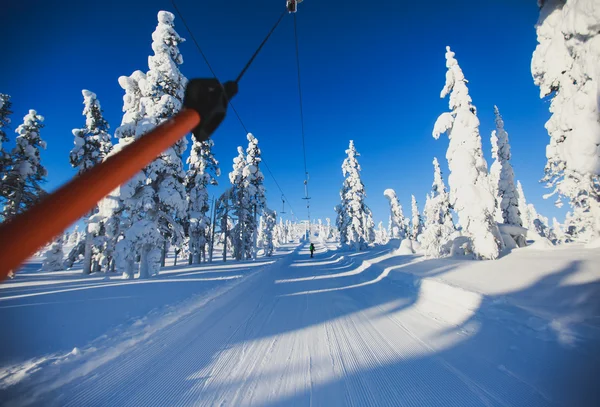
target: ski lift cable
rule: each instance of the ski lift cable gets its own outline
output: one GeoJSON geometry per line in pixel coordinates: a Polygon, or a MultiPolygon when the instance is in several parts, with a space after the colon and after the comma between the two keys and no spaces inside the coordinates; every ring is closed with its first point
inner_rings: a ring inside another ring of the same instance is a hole
{"type": "Polygon", "coordinates": [[[300,109],[301,131],[303,151],[303,159],[304,163],[305,177],[308,173],[307,168],[306,154],[305,141],[304,120],[303,111],[303,104],[301,86],[300,64],[299,61],[299,48],[297,30],[297,21],[295,12],[293,15],[294,25],[295,46],[296,52],[297,75],[298,79],[299,105],[300,109]]]}
{"type": "Polygon", "coordinates": [[[305,199],[307,203],[307,213],[309,225],[310,228],[311,215],[310,217],[310,199],[308,192],[308,175],[306,155],[305,138],[305,131],[303,109],[303,104],[301,82],[300,66],[299,57],[299,46],[297,28],[297,24],[296,13],[293,14],[294,28],[294,32],[296,55],[297,74],[298,82],[299,105],[301,126],[301,131],[303,154],[305,177],[304,185],[305,189],[305,199]]]}
{"type": "Polygon", "coordinates": [[[209,69],[214,77],[214,78],[218,79],[216,74],[209,62],[208,59],[202,50],[194,35],[192,33],[185,19],[176,4],[174,0],[170,0],[174,8],[182,22],[184,26],[190,35],[191,38],[199,52],[203,58],[209,69]]]}
{"type": "Polygon", "coordinates": [[[236,79],[235,82],[238,83],[241,79],[256,57],[260,51],[277,27],[283,18],[287,10],[284,10],[277,21],[262,42],[249,60],[236,79]]]}
{"type": "MultiPolygon", "coordinates": [[[[192,32],[183,15],[177,6],[174,0],[170,0],[175,10],[195,45],[215,79],[219,80],[209,61],[192,32]]],[[[238,83],[260,51],[270,36],[274,31],[282,19],[285,14],[285,10],[259,46],[237,78],[235,82],[238,83]]],[[[262,162],[282,195],[285,197],[284,193],[264,158],[265,157],[261,157],[262,162]]],[[[250,133],[245,125],[238,112],[231,101],[229,101],[229,105],[233,111],[246,134],[250,133]]],[[[286,196],[289,207],[293,212],[293,209],[286,196]]]]}

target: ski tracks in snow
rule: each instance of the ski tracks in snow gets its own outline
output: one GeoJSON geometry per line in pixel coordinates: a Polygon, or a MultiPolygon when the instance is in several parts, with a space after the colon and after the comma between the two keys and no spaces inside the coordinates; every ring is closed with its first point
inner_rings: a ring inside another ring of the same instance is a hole
{"type": "MultiPolygon", "coordinates": [[[[469,337],[457,330],[456,323],[433,317],[420,306],[419,288],[408,285],[400,285],[386,278],[391,270],[375,262],[366,266],[360,256],[340,258],[341,254],[326,258],[330,253],[316,253],[313,266],[307,263],[307,249],[303,247],[279,263],[253,275],[212,302],[159,331],[118,357],[51,391],[42,394],[33,404],[48,406],[336,406],[440,406],[448,407],[491,406],[541,406],[554,405],[551,400],[507,370],[499,369],[492,356],[479,353],[483,348],[467,344],[469,337]]],[[[472,312],[464,309],[464,320],[469,322],[472,312]]]]}

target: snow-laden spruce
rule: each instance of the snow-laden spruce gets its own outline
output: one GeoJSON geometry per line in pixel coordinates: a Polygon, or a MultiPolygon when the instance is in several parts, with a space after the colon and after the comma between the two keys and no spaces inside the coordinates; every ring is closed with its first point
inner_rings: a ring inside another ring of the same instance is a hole
{"type": "Polygon", "coordinates": [[[443,98],[449,95],[449,106],[451,111],[440,115],[434,126],[433,137],[437,139],[444,133],[448,135],[449,145],[446,155],[450,171],[448,181],[450,189],[450,202],[457,214],[464,235],[468,236],[471,240],[473,254],[480,259],[496,259],[502,247],[501,237],[493,216],[495,201],[489,187],[487,164],[483,154],[476,109],[469,95],[465,77],[450,47],[446,47],[446,82],[440,96],[443,98]]]}
{"type": "Polygon", "coordinates": [[[388,243],[389,239],[388,233],[386,228],[384,227],[383,222],[380,221],[377,228],[375,232],[375,244],[382,245],[384,245],[388,243]]]}
{"type": "MultiPolygon", "coordinates": [[[[103,112],[99,102],[95,93],[84,89],[82,91],[84,108],[82,113],[85,117],[85,127],[73,129],[72,133],[74,137],[74,146],[70,153],[70,162],[72,166],[77,169],[78,174],[81,174],[103,161],[110,152],[112,148],[112,142],[108,133],[109,125],[103,116],[103,112]]],[[[90,224],[85,229],[84,261],[83,262],[83,274],[89,274],[92,272],[92,247],[95,236],[90,230],[90,224]]],[[[98,210],[94,208],[84,217],[84,222],[88,225],[90,217],[98,210]]],[[[100,223],[95,228],[98,232],[102,228],[100,223]]]]}
{"type": "Polygon", "coordinates": [[[422,232],[423,228],[423,221],[419,211],[416,199],[414,195],[411,195],[411,240],[417,241],[422,232]]]}
{"type": "MultiPolygon", "coordinates": [[[[94,217],[94,222],[104,222],[106,227],[105,242],[105,251],[112,261],[111,266],[128,278],[133,278],[137,252],[131,241],[124,239],[125,233],[138,216],[133,213],[130,206],[135,200],[133,198],[137,188],[141,186],[144,180],[144,172],[142,171],[114,190],[98,204],[99,211],[94,217]]],[[[124,114],[120,125],[114,132],[119,141],[113,148],[106,158],[117,153],[144,134],[139,124],[144,114],[140,107],[140,103],[142,95],[139,86],[139,82],[145,79],[145,74],[137,69],[130,77],[124,76],[119,77],[118,82],[125,92],[123,99],[123,109],[124,114]]]]}
{"type": "MultiPolygon", "coordinates": [[[[156,126],[170,118],[182,108],[183,98],[187,80],[181,73],[178,67],[183,61],[178,46],[183,40],[174,29],[172,12],[160,11],[158,15],[158,25],[152,36],[152,48],[155,54],[148,58],[149,70],[140,85],[142,96],[140,103],[145,115],[142,121],[156,126]]],[[[183,223],[187,216],[187,199],[184,185],[185,175],[182,158],[187,146],[187,139],[183,138],[164,152],[145,169],[146,176],[153,188],[154,208],[146,212],[145,220],[154,222],[163,239],[160,265],[155,263],[151,274],[157,274],[160,267],[164,262],[168,245],[180,246],[184,240],[183,223]]],[[[142,257],[148,252],[142,251],[142,257]]]]}
{"type": "Polygon", "coordinates": [[[0,221],[4,221],[4,213],[3,209],[6,201],[11,191],[8,184],[8,179],[6,178],[11,166],[12,158],[9,152],[5,150],[5,143],[9,141],[8,137],[5,130],[11,121],[10,116],[13,112],[11,111],[12,103],[10,99],[10,95],[0,93],[0,210],[0,221]]]}
{"type": "Polygon", "coordinates": [[[555,239],[554,243],[557,244],[561,244],[569,241],[568,237],[566,236],[564,228],[555,217],[553,217],[552,222],[552,233],[555,239]]]}
{"type": "Polygon", "coordinates": [[[275,244],[274,231],[276,224],[276,219],[277,215],[275,211],[265,208],[263,211],[263,216],[261,217],[259,239],[259,245],[263,250],[265,256],[269,257],[273,255],[275,248],[275,244]]]}
{"type": "Polygon", "coordinates": [[[52,242],[48,250],[44,254],[44,259],[42,263],[42,271],[59,271],[64,269],[63,264],[63,259],[64,255],[63,250],[63,240],[62,236],[52,242]]]}
{"type": "Polygon", "coordinates": [[[444,183],[440,166],[436,157],[433,161],[434,169],[434,179],[431,192],[427,197],[426,203],[424,208],[425,222],[424,231],[421,240],[421,247],[427,257],[440,257],[450,254],[451,245],[449,244],[456,232],[452,217],[449,196],[444,183]]]}
{"type": "Polygon", "coordinates": [[[232,238],[234,257],[238,260],[256,258],[258,243],[258,216],[266,205],[264,182],[264,176],[260,170],[261,154],[257,139],[249,132],[247,136],[248,144],[246,151],[239,145],[238,150],[238,156],[233,159],[233,170],[228,174],[232,186],[230,195],[232,203],[232,215],[238,220],[232,231],[232,238]]]}
{"type": "Polygon", "coordinates": [[[244,191],[247,195],[248,215],[244,220],[245,224],[246,232],[245,236],[248,240],[248,247],[252,248],[251,252],[247,253],[246,258],[256,258],[257,250],[258,226],[257,221],[257,217],[265,207],[266,201],[264,182],[264,175],[260,169],[261,157],[261,152],[258,146],[258,139],[250,133],[247,134],[248,145],[246,152],[246,164],[243,170],[244,191]]]}
{"type": "Polygon", "coordinates": [[[362,250],[367,248],[369,244],[374,241],[374,225],[371,212],[365,202],[366,194],[364,186],[360,177],[361,168],[356,157],[361,156],[355,148],[353,140],[350,140],[349,147],[346,151],[347,156],[342,165],[342,171],[345,178],[340,194],[341,202],[336,208],[338,215],[337,223],[338,229],[342,238],[340,242],[343,247],[350,247],[356,250],[362,250]]]}
{"type": "Polygon", "coordinates": [[[238,220],[231,232],[233,249],[233,255],[236,260],[242,260],[251,249],[248,245],[247,231],[245,227],[245,220],[250,216],[249,203],[249,197],[245,190],[244,174],[244,170],[246,163],[245,153],[243,147],[237,146],[238,155],[233,159],[233,168],[229,175],[229,179],[232,185],[231,191],[232,209],[231,214],[238,220]]]}
{"type": "Polygon", "coordinates": [[[586,241],[600,237],[600,30],[600,7],[597,0],[547,0],[540,3],[540,15],[536,28],[538,44],[532,58],[531,67],[534,83],[540,87],[540,97],[552,96],[550,107],[551,116],[546,125],[550,138],[546,151],[547,161],[544,180],[553,191],[549,196],[559,194],[557,204],[561,206],[560,197],[568,197],[573,213],[570,228],[575,239],[586,241]]]}
{"type": "Polygon", "coordinates": [[[44,117],[40,115],[34,110],[29,110],[28,114],[24,117],[23,122],[15,131],[18,135],[16,139],[16,145],[11,153],[11,164],[3,179],[3,186],[6,190],[3,212],[3,218],[8,219],[26,210],[39,201],[45,192],[41,186],[47,174],[47,170],[41,165],[40,149],[46,149],[46,142],[40,137],[40,130],[44,127],[43,123],[44,117]]]}
{"type": "MultiPolygon", "coordinates": [[[[124,238],[115,245],[115,253],[119,269],[132,278],[134,265],[139,255],[140,261],[140,278],[145,278],[158,273],[164,262],[169,243],[180,248],[184,238],[183,224],[186,219],[188,206],[185,188],[183,184],[185,176],[182,157],[188,143],[184,138],[168,149],[126,184],[120,187],[118,194],[127,214],[128,225],[124,233],[124,238]]],[[[158,14],[158,25],[152,35],[152,48],[155,54],[148,58],[149,71],[145,74],[137,71],[129,77],[119,77],[119,83],[126,91],[122,126],[115,133],[120,139],[119,145],[114,148],[118,150],[171,117],[181,109],[187,80],[181,73],[178,67],[183,61],[178,46],[183,40],[176,32],[173,25],[174,17],[172,13],[161,10],[158,14]]]]}
{"type": "Polygon", "coordinates": [[[186,187],[187,197],[189,205],[188,210],[188,226],[189,250],[191,257],[191,262],[196,265],[202,261],[206,261],[206,246],[210,237],[208,231],[210,220],[207,214],[209,210],[209,197],[207,189],[209,185],[218,185],[217,178],[220,174],[218,163],[212,152],[212,148],[214,143],[211,139],[199,142],[194,137],[190,156],[187,161],[189,168],[186,175],[186,187]]]}
{"type": "Polygon", "coordinates": [[[388,199],[390,207],[389,228],[389,239],[398,239],[402,240],[406,238],[408,234],[408,221],[403,214],[403,209],[394,190],[389,188],[384,191],[384,196],[388,199]]]}
{"type": "Polygon", "coordinates": [[[0,197],[3,197],[3,190],[2,186],[4,182],[3,179],[6,172],[10,164],[11,160],[9,152],[4,150],[4,143],[8,142],[9,139],[6,133],[5,129],[10,123],[10,116],[13,112],[11,111],[12,103],[10,99],[10,95],[0,93],[0,193],[0,197]]]}
{"type": "Polygon", "coordinates": [[[118,83],[125,92],[123,99],[123,106],[122,110],[124,113],[121,124],[115,131],[115,136],[119,139],[120,149],[139,138],[143,133],[141,126],[138,125],[144,115],[144,112],[141,106],[142,93],[139,85],[146,80],[146,74],[139,70],[135,70],[130,76],[122,76],[118,78],[118,83]]]}
{"type": "Polygon", "coordinates": [[[331,225],[331,220],[328,216],[326,219],[326,229],[327,231],[325,239],[328,240],[332,239],[334,236],[333,229],[331,225]]]}
{"type": "Polygon", "coordinates": [[[521,182],[517,181],[516,189],[520,214],[524,227],[528,230],[526,235],[528,240],[539,240],[540,237],[546,237],[546,233],[545,231],[549,229],[547,225],[548,219],[539,215],[533,204],[528,204],[525,196],[521,182]]]}
{"type": "Polygon", "coordinates": [[[492,133],[492,153],[495,160],[490,169],[491,179],[495,191],[497,191],[496,197],[497,201],[497,212],[500,216],[495,218],[500,222],[510,225],[522,226],[518,204],[518,198],[514,181],[514,174],[512,166],[510,162],[511,156],[508,134],[504,128],[504,122],[497,107],[498,106],[494,106],[496,128],[492,133]]]}
{"type": "Polygon", "coordinates": [[[103,116],[100,104],[95,93],[84,89],[82,93],[84,100],[84,107],[83,114],[86,118],[85,123],[85,127],[72,130],[74,138],[74,146],[70,153],[70,157],[71,165],[78,170],[79,175],[101,162],[112,149],[112,142],[108,133],[109,125],[103,116]]]}

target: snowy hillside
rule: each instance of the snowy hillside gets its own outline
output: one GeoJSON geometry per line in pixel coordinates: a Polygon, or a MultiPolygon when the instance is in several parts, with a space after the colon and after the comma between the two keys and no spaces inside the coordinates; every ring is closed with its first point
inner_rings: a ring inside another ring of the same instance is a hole
{"type": "Polygon", "coordinates": [[[391,245],[360,252],[337,251],[334,244],[318,245],[315,259],[310,259],[306,245],[290,246],[268,261],[168,268],[153,280],[105,281],[100,277],[82,279],[79,272],[23,273],[0,287],[1,323],[16,329],[0,333],[3,352],[0,397],[8,405],[312,405],[429,405],[450,406],[484,405],[591,406],[600,402],[595,379],[600,372],[597,358],[600,340],[600,251],[579,247],[541,251],[533,247],[522,249],[491,263],[456,258],[428,260],[419,255],[396,255],[391,245]]]}

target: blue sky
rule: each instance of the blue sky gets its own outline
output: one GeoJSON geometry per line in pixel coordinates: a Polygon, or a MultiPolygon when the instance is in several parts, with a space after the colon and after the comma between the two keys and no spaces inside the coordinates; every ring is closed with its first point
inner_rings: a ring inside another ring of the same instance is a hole
{"type": "MultiPolygon", "coordinates": [[[[307,0],[299,5],[298,23],[308,169],[310,176],[311,211],[314,218],[336,218],[332,208],[338,203],[342,180],[341,166],[349,140],[353,139],[361,155],[362,177],[375,220],[387,224],[388,205],[382,191],[394,187],[406,212],[410,212],[410,195],[415,194],[421,208],[433,180],[432,158],[438,156],[447,182],[446,136],[434,141],[431,132],[436,118],[448,109],[448,100],[438,97],[445,80],[445,46],[450,44],[469,82],[469,89],[481,123],[480,131],[488,166],[492,164],[489,138],[494,126],[493,105],[499,105],[511,143],[515,176],[522,181],[526,196],[544,216],[563,218],[565,213],[541,196],[548,192],[538,181],[543,175],[548,136],[543,124],[549,119],[549,102],[539,99],[539,90],[533,83],[530,71],[531,56],[537,43],[534,26],[539,15],[536,1],[506,0],[499,2],[472,0],[414,2],[382,0],[354,2],[307,0]]],[[[67,158],[73,144],[72,129],[83,125],[81,89],[89,89],[97,94],[112,131],[121,123],[123,92],[116,79],[147,68],[147,58],[151,53],[151,36],[159,9],[175,12],[169,0],[81,2],[77,1],[43,2],[24,0],[5,4],[0,38],[14,38],[5,42],[0,91],[13,96],[13,130],[31,107],[47,118],[42,134],[49,146],[41,157],[49,172],[47,188],[52,190],[76,174],[67,158]]],[[[299,218],[306,218],[303,181],[304,176],[292,16],[286,16],[240,84],[240,93],[233,102],[248,129],[257,137],[265,159],[299,218]]],[[[233,79],[282,12],[284,0],[176,1],[220,79],[233,79]]],[[[214,135],[216,156],[222,167],[221,186],[210,191],[216,195],[226,187],[237,145],[246,145],[245,133],[232,112],[214,135]]],[[[180,20],[176,17],[176,29],[187,41],[179,47],[185,60],[180,70],[189,78],[211,75],[180,20]]],[[[269,207],[281,211],[280,192],[265,169],[269,207]]],[[[15,133],[8,131],[13,145],[15,133]]]]}

